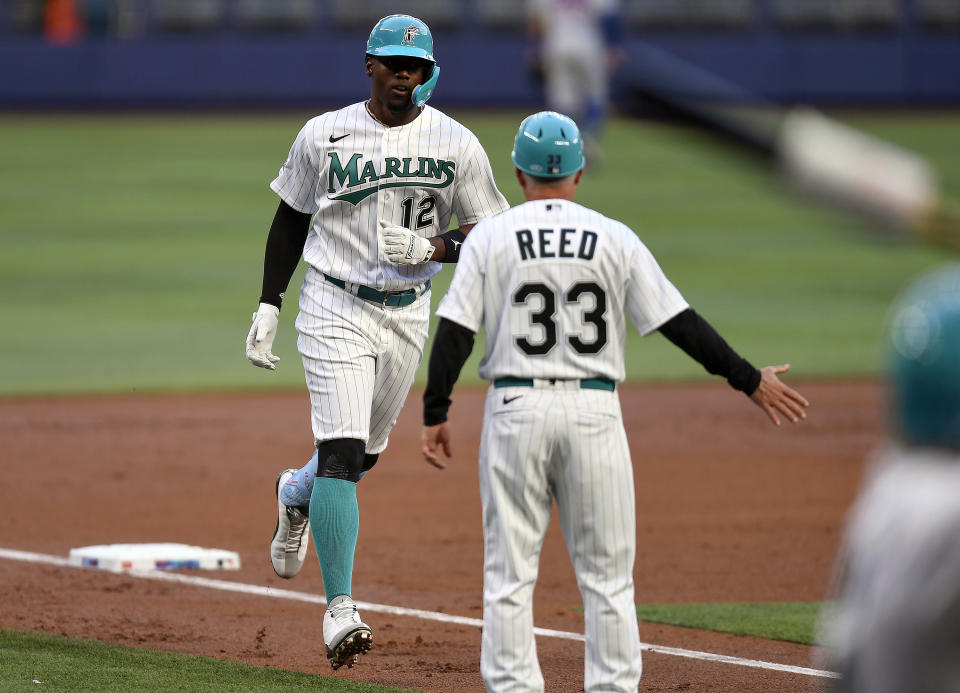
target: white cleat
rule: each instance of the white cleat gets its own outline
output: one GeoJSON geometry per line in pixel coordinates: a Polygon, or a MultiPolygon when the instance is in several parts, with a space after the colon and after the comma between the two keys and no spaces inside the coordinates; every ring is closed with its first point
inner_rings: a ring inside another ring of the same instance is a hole
{"type": "Polygon", "coordinates": [[[289,579],[297,575],[303,566],[309,543],[308,516],[298,508],[285,505],[279,498],[279,488],[291,478],[296,470],[288,469],[279,474],[276,484],[278,511],[278,518],[270,547],[270,552],[274,570],[278,576],[289,579]]]}
{"type": "Polygon", "coordinates": [[[324,640],[328,649],[327,657],[334,671],[345,664],[350,668],[358,661],[358,656],[370,650],[372,645],[372,633],[369,627],[360,620],[356,605],[350,597],[342,595],[332,600],[324,616],[323,625],[324,640]]]}

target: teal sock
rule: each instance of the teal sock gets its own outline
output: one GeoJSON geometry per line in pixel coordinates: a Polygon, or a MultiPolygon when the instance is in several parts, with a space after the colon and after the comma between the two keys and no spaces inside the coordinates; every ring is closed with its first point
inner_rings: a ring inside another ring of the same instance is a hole
{"type": "Polygon", "coordinates": [[[316,476],[311,496],[309,510],[310,527],[322,574],[327,601],[339,595],[351,596],[353,563],[359,528],[359,514],[355,482],[316,476]]]}

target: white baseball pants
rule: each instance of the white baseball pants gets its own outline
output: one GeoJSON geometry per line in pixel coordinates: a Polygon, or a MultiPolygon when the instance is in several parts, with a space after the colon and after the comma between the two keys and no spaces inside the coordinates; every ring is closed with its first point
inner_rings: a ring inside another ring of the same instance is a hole
{"type": "Polygon", "coordinates": [[[387,447],[389,434],[396,421],[414,379],[428,334],[430,305],[430,291],[425,291],[413,304],[402,307],[386,307],[361,298],[325,280],[321,272],[308,268],[300,295],[300,312],[297,318],[298,342],[311,402],[311,422],[316,443],[330,439],[351,438],[365,441],[367,454],[378,454],[387,447]]]}
{"type": "Polygon", "coordinates": [[[576,380],[538,387],[490,387],[486,400],[479,465],[485,543],[481,672],[488,691],[543,692],[544,682],[536,656],[532,603],[541,549],[555,497],[567,547],[574,567],[585,610],[585,691],[637,691],[641,672],[641,654],[634,598],[633,570],[635,555],[635,504],[632,465],[616,392],[580,389],[576,380]]]}

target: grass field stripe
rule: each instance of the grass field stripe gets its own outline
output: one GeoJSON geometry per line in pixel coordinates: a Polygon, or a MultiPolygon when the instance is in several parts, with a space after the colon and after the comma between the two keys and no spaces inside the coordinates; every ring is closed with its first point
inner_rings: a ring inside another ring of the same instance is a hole
{"type": "MultiPolygon", "coordinates": [[[[113,574],[147,579],[164,581],[250,595],[321,604],[326,604],[325,597],[289,590],[162,571],[125,571],[113,574]]],[[[641,643],[641,649],[659,654],[775,671],[825,678],[839,678],[838,674],[828,671],[672,647],[641,643]]],[[[437,612],[358,601],[357,605],[360,610],[482,628],[482,619],[456,616],[437,612]]],[[[38,563],[63,567],[87,569],[73,564],[65,557],[0,548],[0,558],[24,562],[38,563]]],[[[584,641],[583,634],[540,628],[534,628],[534,635],[579,641],[584,641]]]]}

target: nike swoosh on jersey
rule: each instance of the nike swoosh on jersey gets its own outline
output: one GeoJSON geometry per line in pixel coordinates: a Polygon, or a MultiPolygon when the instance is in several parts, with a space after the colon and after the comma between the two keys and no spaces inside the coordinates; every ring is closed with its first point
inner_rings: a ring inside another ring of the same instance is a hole
{"type": "Polygon", "coordinates": [[[330,143],[334,143],[347,137],[352,133],[348,133],[335,138],[332,134],[329,137],[329,141],[330,143]]]}
{"type": "Polygon", "coordinates": [[[517,395],[509,398],[505,397],[503,399],[503,404],[508,404],[522,397],[524,395],[517,395]]]}

